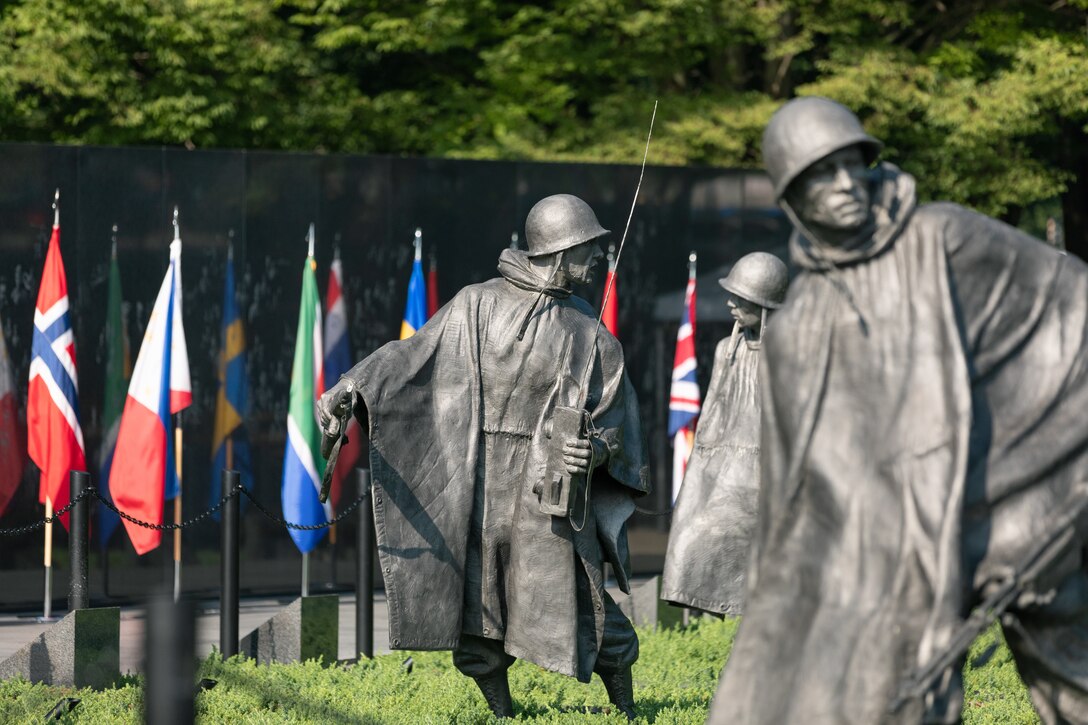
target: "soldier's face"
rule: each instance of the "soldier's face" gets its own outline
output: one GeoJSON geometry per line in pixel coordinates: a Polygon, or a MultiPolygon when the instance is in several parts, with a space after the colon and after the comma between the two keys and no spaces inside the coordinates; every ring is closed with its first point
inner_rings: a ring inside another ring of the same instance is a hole
{"type": "Polygon", "coordinates": [[[599,245],[595,240],[577,246],[567,251],[565,257],[568,269],[568,275],[572,281],[581,284],[593,282],[596,264],[605,257],[599,245]]]}
{"type": "Polygon", "coordinates": [[[836,230],[847,231],[858,229],[868,221],[870,214],[869,171],[861,151],[856,145],[828,155],[808,168],[791,184],[788,194],[788,200],[803,221],[836,230]]]}
{"type": "Polygon", "coordinates": [[[761,325],[762,317],[762,308],[757,304],[736,295],[730,294],[727,302],[732,316],[743,328],[757,328],[761,325]]]}

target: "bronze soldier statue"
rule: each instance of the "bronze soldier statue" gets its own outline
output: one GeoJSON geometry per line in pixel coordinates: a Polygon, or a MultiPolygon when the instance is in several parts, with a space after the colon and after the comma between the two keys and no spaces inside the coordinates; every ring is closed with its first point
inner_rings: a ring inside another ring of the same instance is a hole
{"type": "Polygon", "coordinates": [[[1088,266],[995,220],[950,203],[918,204],[913,177],[877,159],[881,147],[847,108],[824,98],[802,98],[788,102],[773,116],[763,136],[763,157],[781,205],[795,226],[790,255],[800,270],[764,338],[763,479],[744,618],[711,709],[710,722],[789,723],[959,722],[962,707],[961,654],[909,699],[896,704],[903,682],[950,650],[967,614],[992,591],[1018,581],[1000,623],[1040,717],[1047,723],[1088,721],[1088,585],[1082,556],[1085,540],[1083,509],[1088,459],[1088,266]],[[1031,550],[1057,533],[1061,555],[1044,557],[1034,573],[1021,570],[1031,550]]]}
{"type": "Polygon", "coordinates": [[[631,624],[603,588],[602,564],[611,562],[622,590],[628,591],[629,561],[626,526],[636,498],[650,491],[638,410],[619,341],[598,326],[591,306],[570,292],[572,284],[590,282],[602,254],[597,240],[607,234],[586,202],[572,195],[554,195],[537,202],[526,218],[527,251],[504,249],[499,258],[499,278],[466,287],[411,338],[387,344],[358,364],[318,402],[324,434],[337,437],[340,416],[352,408],[369,423],[374,508],[380,559],[389,605],[390,644],[393,649],[452,650],[456,668],[476,681],[495,716],[514,714],[506,673],[516,657],[587,682],[595,671],[601,676],[613,704],[634,718],[631,667],[638,655],[638,641],[631,624]],[[584,435],[566,430],[561,413],[588,411],[584,435]]]}
{"type": "Polygon", "coordinates": [[[716,614],[740,615],[742,611],[749,542],[755,525],[760,476],[760,441],[761,405],[759,375],[761,338],[769,312],[781,306],[789,282],[786,265],[773,255],[757,251],[740,258],[720,283],[729,294],[728,303],[735,321],[732,335],[718,342],[712,375],[695,436],[694,445],[673,514],[664,569],[661,598],[667,601],[716,614]]]}

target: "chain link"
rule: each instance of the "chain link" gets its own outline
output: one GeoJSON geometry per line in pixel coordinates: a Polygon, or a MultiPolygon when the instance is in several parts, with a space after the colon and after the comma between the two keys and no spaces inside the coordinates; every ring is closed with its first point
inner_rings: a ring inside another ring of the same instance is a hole
{"type": "Polygon", "coordinates": [[[92,485],[89,489],[93,491],[96,498],[109,509],[119,516],[132,523],[145,528],[163,531],[167,530],[184,529],[205,519],[221,509],[227,501],[237,495],[237,489],[221,497],[220,501],[209,509],[191,518],[180,523],[156,524],[137,519],[120,510],[110,501],[101,496],[92,485]]]}
{"type": "Polygon", "coordinates": [[[227,501],[241,493],[248,497],[257,509],[269,519],[290,529],[303,530],[317,530],[334,525],[348,516],[371,494],[369,489],[363,493],[337,516],[331,520],[318,524],[306,525],[290,522],[272,513],[256,499],[252,492],[240,485],[233,491],[222,496],[217,504],[193,517],[180,523],[156,524],[138,519],[120,510],[110,501],[103,497],[95,486],[89,484],[78,496],[63,507],[54,512],[52,516],[25,526],[13,528],[0,528],[0,536],[17,536],[35,531],[55,521],[68,512],[79,502],[86,498],[93,497],[122,518],[134,524],[145,528],[162,531],[187,528],[207,518],[221,509],[227,501]]]}
{"type": "Polygon", "coordinates": [[[331,526],[345,518],[361,504],[371,494],[369,489],[365,491],[336,517],[323,523],[312,525],[306,525],[289,522],[273,514],[258,501],[251,492],[243,488],[242,493],[246,495],[258,510],[271,520],[288,528],[298,530],[317,530],[331,526]]]}
{"type": "Polygon", "coordinates": [[[0,536],[17,536],[25,533],[29,533],[42,528],[47,524],[55,522],[62,516],[67,513],[80,501],[90,496],[98,494],[91,485],[83,491],[76,499],[72,500],[63,507],[55,511],[52,516],[21,527],[11,528],[0,528],[0,536]]]}

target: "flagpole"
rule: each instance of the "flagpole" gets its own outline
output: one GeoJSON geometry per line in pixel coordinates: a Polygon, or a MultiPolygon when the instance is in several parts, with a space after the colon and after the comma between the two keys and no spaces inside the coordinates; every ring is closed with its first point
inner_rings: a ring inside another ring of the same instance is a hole
{"type": "MultiPolygon", "coordinates": [[[[53,530],[52,521],[47,521],[44,528],[44,553],[43,560],[45,572],[43,614],[39,621],[44,622],[53,621],[52,612],[52,554],[53,530]]],[[[60,219],[59,206],[60,191],[58,186],[55,191],[53,206],[54,213],[53,228],[58,228],[60,219]]],[[[45,504],[45,519],[51,519],[53,515],[52,499],[47,494],[45,504]]]]}
{"type": "MultiPolygon", "coordinates": [[[[335,524],[329,526],[329,540],[330,544],[333,548],[331,558],[332,562],[333,580],[335,584],[336,545],[337,541],[337,528],[335,524]]],[[[334,237],[334,263],[341,260],[340,240],[341,236],[338,231],[334,237]]],[[[326,380],[325,385],[331,385],[330,381],[326,380]]],[[[326,339],[325,344],[328,344],[326,339]]]]}
{"type": "MultiPolygon", "coordinates": [[[[43,611],[43,615],[39,621],[45,622],[52,621],[51,611],[52,589],[52,568],[51,564],[52,554],[52,522],[48,520],[45,526],[45,538],[44,559],[45,577],[43,611]]],[[[45,514],[47,520],[53,516],[52,499],[47,495],[45,505],[45,514]]]]}
{"type": "MultiPolygon", "coordinates": [[[[174,524],[180,527],[182,520],[182,449],[183,437],[180,412],[174,417],[174,428],[175,441],[174,445],[175,471],[178,485],[177,494],[174,500],[174,524]]],[[[181,586],[181,528],[174,528],[174,549],[173,553],[174,565],[173,598],[175,602],[179,601],[181,586]]],[[[180,240],[179,210],[176,204],[173,213],[174,241],[180,240]]],[[[167,354],[173,354],[169,350],[167,354]]]]}
{"type": "MultiPolygon", "coordinates": [[[[180,423],[180,413],[176,415],[175,430],[175,468],[178,484],[177,495],[174,500],[174,524],[180,526],[182,519],[182,429],[180,423]]],[[[174,602],[178,601],[180,596],[181,578],[181,528],[174,528],[174,550],[173,554],[174,562],[174,602]]]]}
{"type": "Polygon", "coordinates": [[[302,580],[301,595],[305,597],[309,596],[309,552],[302,552],[302,580]]]}
{"type": "MultiPolygon", "coordinates": [[[[301,596],[305,597],[309,595],[309,552],[302,552],[302,571],[301,596]]],[[[316,269],[316,263],[314,258],[315,250],[315,231],[314,224],[311,223],[308,230],[307,240],[308,244],[308,254],[309,262],[312,268],[316,269]]]]}
{"type": "MultiPolygon", "coordinates": [[[[232,442],[233,430],[226,436],[225,445],[225,468],[228,470],[233,470],[233,446],[232,442]]],[[[228,247],[228,262],[233,262],[233,246],[234,230],[230,229],[228,234],[229,238],[228,247]]],[[[222,384],[226,386],[226,372],[224,367],[222,384]]],[[[223,352],[224,359],[226,355],[226,348],[223,352]]],[[[221,495],[225,495],[227,492],[221,491],[221,495]]],[[[223,363],[225,367],[225,358],[223,363]]]]}

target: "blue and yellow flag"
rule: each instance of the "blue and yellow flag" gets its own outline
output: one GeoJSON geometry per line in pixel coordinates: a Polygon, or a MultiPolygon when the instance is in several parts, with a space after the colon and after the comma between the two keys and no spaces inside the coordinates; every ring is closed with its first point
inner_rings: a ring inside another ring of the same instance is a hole
{"type": "Polygon", "coordinates": [[[422,249],[421,230],[417,228],[415,234],[415,257],[409,284],[405,314],[402,323],[400,339],[405,339],[414,335],[427,321],[427,291],[422,266],[422,249]]]}
{"type": "MultiPolygon", "coordinates": [[[[246,367],[246,348],[244,330],[235,295],[233,257],[232,247],[228,252],[224,289],[221,343],[217,372],[218,388],[213,436],[213,448],[209,504],[217,504],[221,496],[221,474],[223,469],[240,471],[242,485],[251,490],[252,471],[249,445],[244,422],[248,401],[248,385],[246,367]]],[[[244,504],[244,495],[240,503],[244,504]]]]}

